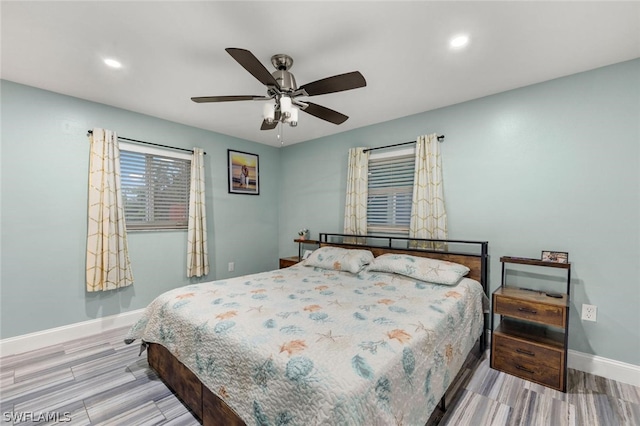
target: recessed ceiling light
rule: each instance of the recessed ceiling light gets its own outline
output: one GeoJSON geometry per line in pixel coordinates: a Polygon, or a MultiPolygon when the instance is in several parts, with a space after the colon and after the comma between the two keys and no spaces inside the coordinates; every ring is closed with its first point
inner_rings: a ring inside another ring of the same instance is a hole
{"type": "Polygon", "coordinates": [[[118,61],[114,59],[108,58],[106,59],[104,59],[104,63],[108,66],[112,68],[116,68],[117,69],[122,67],[122,64],[118,61]]]}
{"type": "Polygon", "coordinates": [[[469,40],[469,37],[465,35],[461,35],[454,38],[450,41],[450,46],[453,48],[459,48],[463,47],[468,44],[469,40]]]}

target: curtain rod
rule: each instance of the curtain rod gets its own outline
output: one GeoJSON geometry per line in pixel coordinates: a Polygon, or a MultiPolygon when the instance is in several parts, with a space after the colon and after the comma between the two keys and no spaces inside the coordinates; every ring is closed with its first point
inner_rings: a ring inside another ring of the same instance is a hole
{"type": "MultiPolygon", "coordinates": [[[[195,152],[192,150],[183,148],[175,147],[159,144],[144,141],[133,139],[118,136],[118,139],[122,140],[127,141],[144,144],[161,147],[171,149],[184,151],[192,153],[195,152]]],[[[88,130],[88,134],[92,134],[93,132],[92,130],[88,130]]],[[[204,152],[204,155],[206,155],[206,152],[204,152]]]]}
{"type": "MultiPolygon", "coordinates": [[[[363,150],[363,152],[366,152],[374,150],[382,149],[400,146],[412,144],[416,143],[416,141],[411,141],[407,142],[395,144],[385,146],[370,148],[363,150]]],[[[436,137],[438,141],[441,142],[444,140],[445,136],[444,135],[440,135],[436,137]]]]}

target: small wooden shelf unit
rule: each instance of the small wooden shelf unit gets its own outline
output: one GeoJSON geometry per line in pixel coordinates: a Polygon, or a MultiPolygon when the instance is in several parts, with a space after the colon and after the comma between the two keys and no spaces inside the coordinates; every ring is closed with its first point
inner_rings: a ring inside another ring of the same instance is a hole
{"type": "Polygon", "coordinates": [[[567,377],[567,353],[569,314],[570,278],[571,264],[550,262],[533,259],[504,256],[500,259],[502,266],[502,285],[492,294],[492,311],[491,368],[561,391],[566,393],[567,377]],[[560,293],[561,297],[549,297],[546,292],[507,286],[506,279],[506,264],[518,264],[567,269],[566,292],[560,293]],[[500,315],[500,323],[495,327],[495,315],[500,315]]]}

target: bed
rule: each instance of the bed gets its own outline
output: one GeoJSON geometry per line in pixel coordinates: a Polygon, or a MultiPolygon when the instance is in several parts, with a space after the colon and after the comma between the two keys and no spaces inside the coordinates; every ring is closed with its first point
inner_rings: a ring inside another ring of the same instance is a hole
{"type": "Polygon", "coordinates": [[[142,317],[131,329],[125,339],[128,344],[139,339],[147,350],[148,363],[205,425],[350,425],[425,424],[477,341],[483,351],[486,340],[484,321],[487,308],[487,242],[439,240],[439,250],[427,249],[433,241],[369,236],[352,237],[340,234],[320,234],[320,248],[308,259],[289,268],[181,287],[162,294],[147,307],[142,317]],[[451,282],[435,284],[431,278],[448,280],[451,272],[454,277],[451,282]],[[426,270],[430,281],[423,279],[426,270]]]}

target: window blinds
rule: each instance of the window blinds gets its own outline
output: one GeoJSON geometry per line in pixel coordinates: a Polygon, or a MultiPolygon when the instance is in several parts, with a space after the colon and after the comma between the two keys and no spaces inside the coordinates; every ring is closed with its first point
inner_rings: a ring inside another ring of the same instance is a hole
{"type": "Polygon", "coordinates": [[[120,153],[121,175],[121,182],[127,229],[187,229],[190,185],[190,171],[191,161],[187,159],[160,155],[153,153],[137,152],[121,149],[120,153]]]}
{"type": "Polygon", "coordinates": [[[415,156],[412,154],[373,159],[369,160],[367,219],[369,232],[401,234],[408,234],[410,220],[413,190],[415,162],[415,156]]]}

